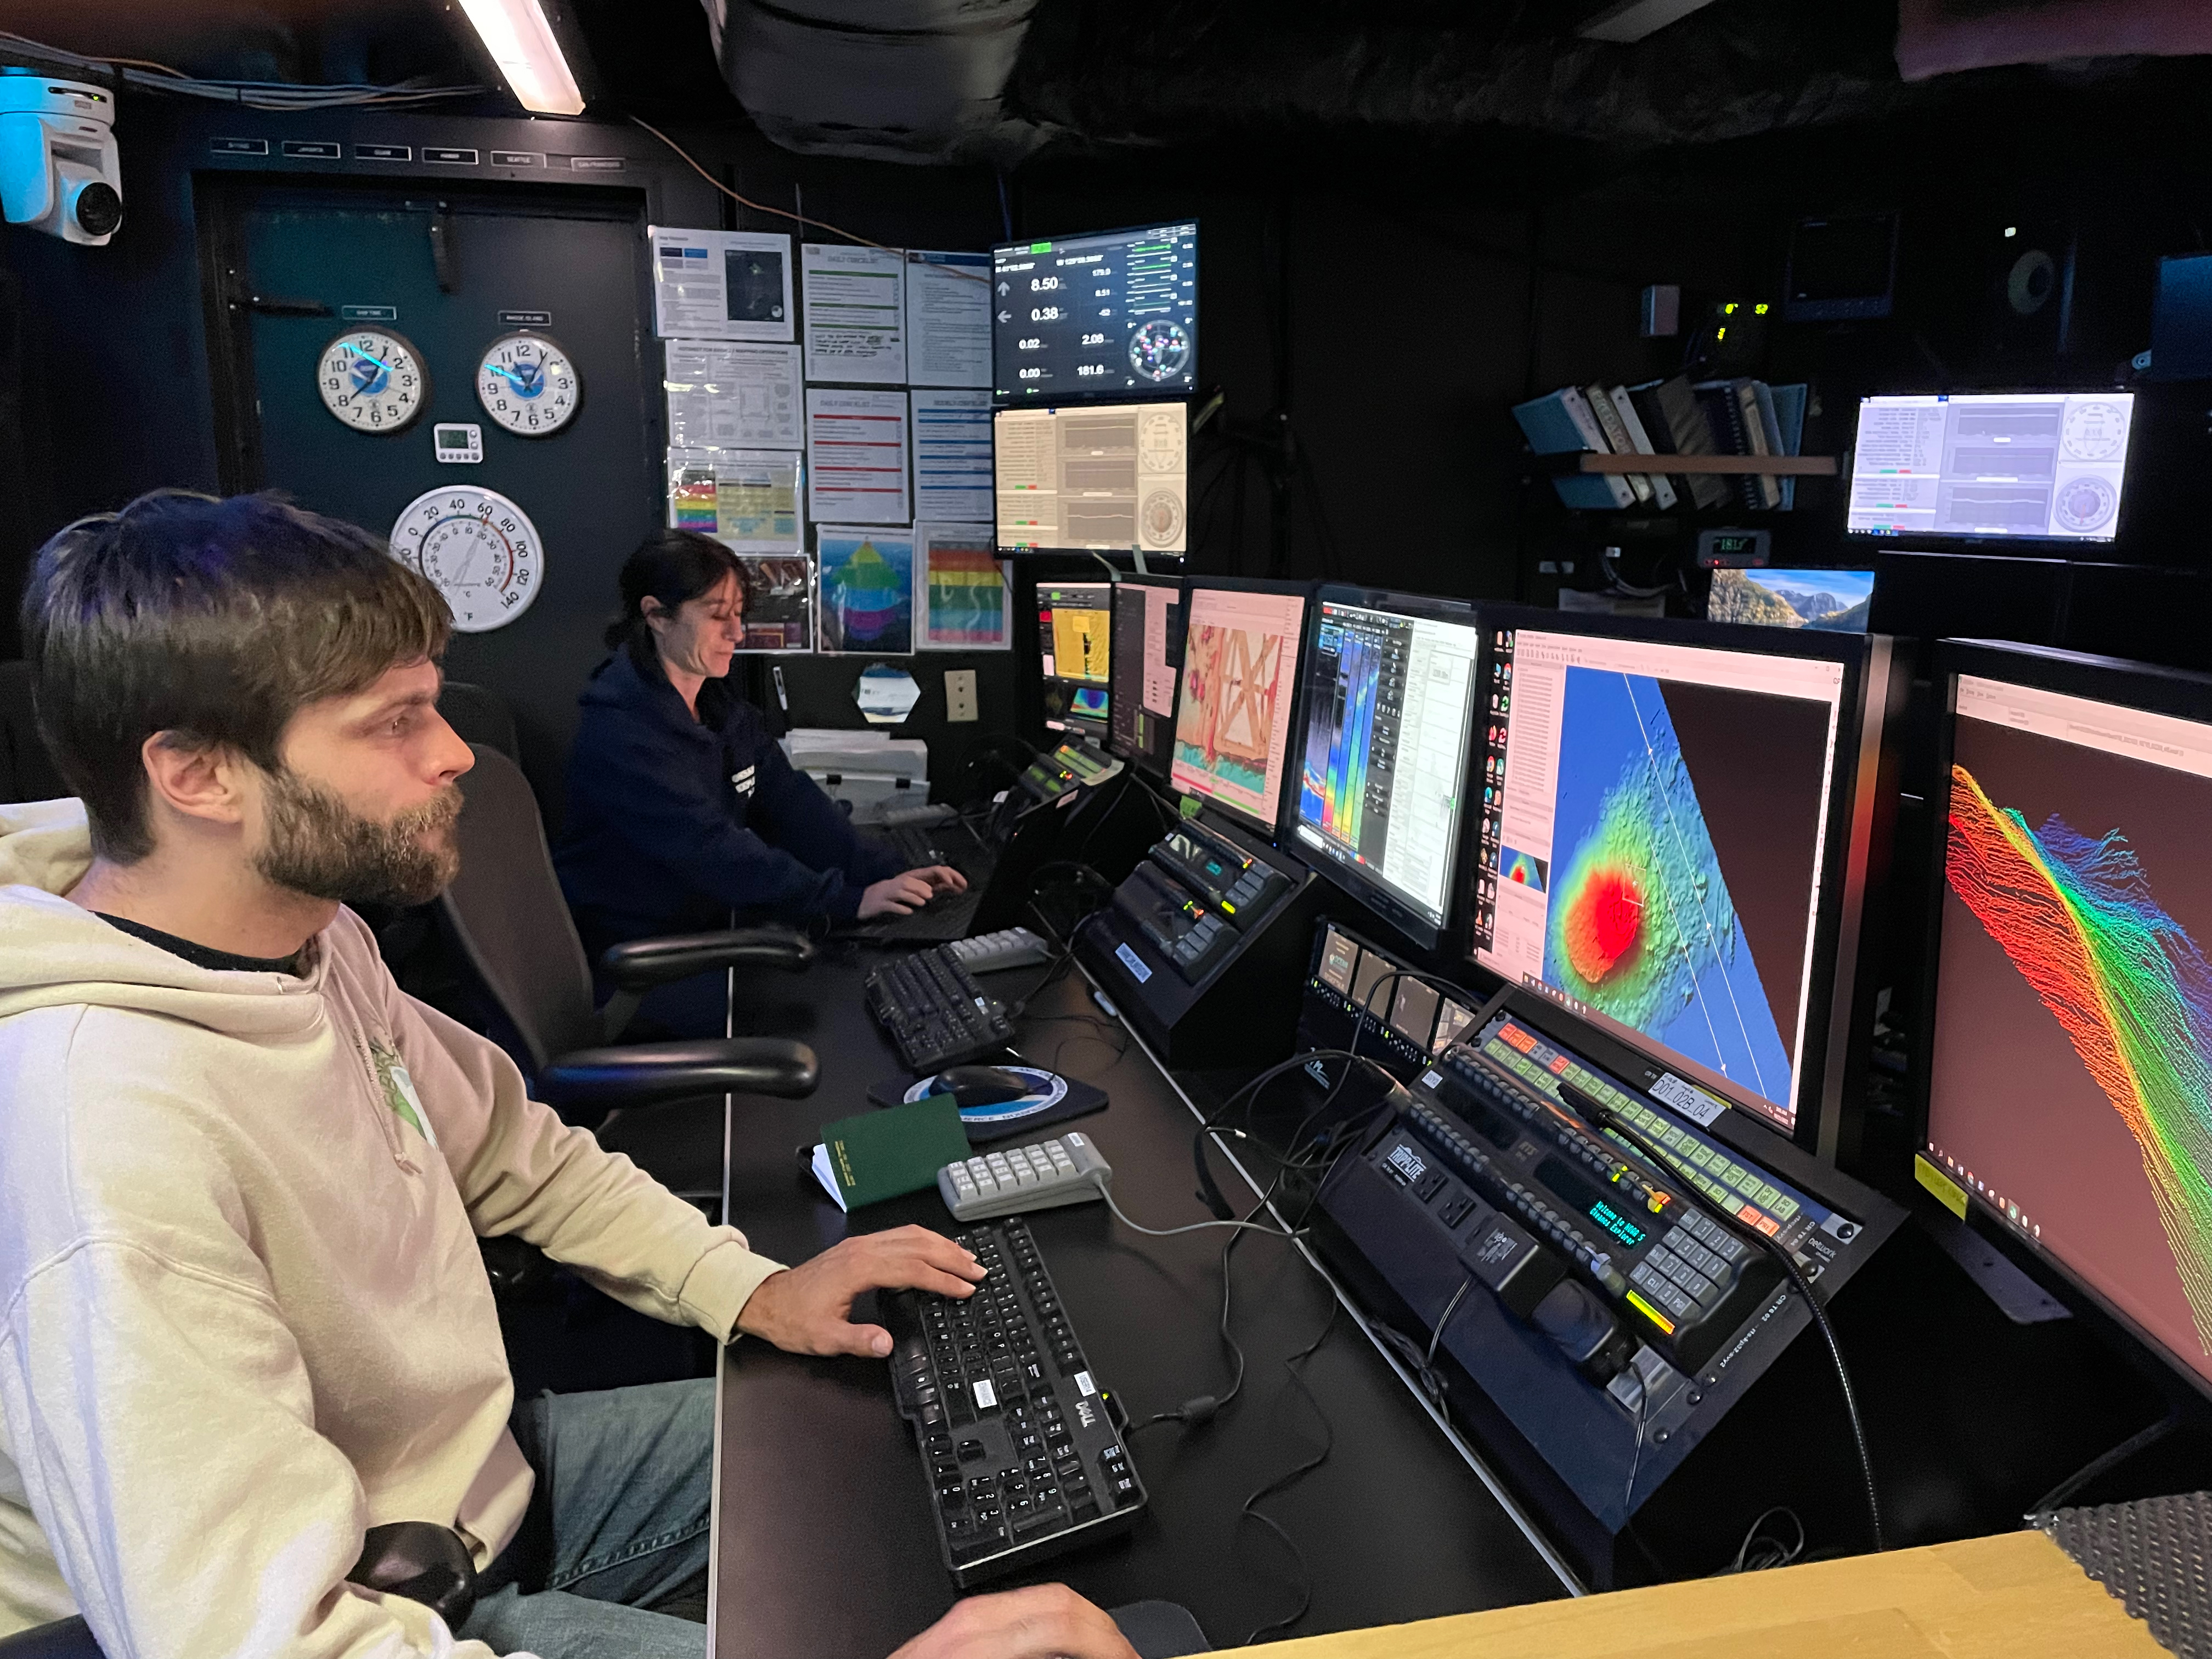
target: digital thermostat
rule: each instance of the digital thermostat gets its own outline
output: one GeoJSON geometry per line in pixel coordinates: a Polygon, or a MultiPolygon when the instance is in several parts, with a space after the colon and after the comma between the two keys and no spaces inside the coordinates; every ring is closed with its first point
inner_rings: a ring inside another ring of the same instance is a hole
{"type": "Polygon", "coordinates": [[[1765,529],[1706,528],[1698,532],[1698,560],[1699,566],[1705,569],[1762,568],[1769,564],[1772,535],[1765,529]]]}
{"type": "Polygon", "coordinates": [[[476,423],[434,423],[433,429],[435,457],[440,463],[477,464],[483,461],[482,428],[476,423]]]}

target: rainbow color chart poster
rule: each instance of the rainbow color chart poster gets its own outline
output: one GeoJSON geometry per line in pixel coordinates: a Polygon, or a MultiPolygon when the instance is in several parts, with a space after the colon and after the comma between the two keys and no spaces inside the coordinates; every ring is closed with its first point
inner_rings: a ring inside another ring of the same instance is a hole
{"type": "Polygon", "coordinates": [[[823,653],[907,656],[915,651],[915,540],[907,527],[820,526],[817,543],[818,647],[823,653]]]}
{"type": "Polygon", "coordinates": [[[994,528],[982,524],[915,524],[914,533],[921,611],[918,650],[1003,651],[1012,649],[1011,568],[996,556],[994,528]]]}

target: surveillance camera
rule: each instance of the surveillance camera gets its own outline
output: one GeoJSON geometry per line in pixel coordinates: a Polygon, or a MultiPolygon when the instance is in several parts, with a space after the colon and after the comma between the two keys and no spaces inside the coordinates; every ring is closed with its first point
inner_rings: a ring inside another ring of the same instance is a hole
{"type": "Polygon", "coordinates": [[[119,226],[123,217],[118,155],[112,132],[114,108],[112,94],[97,86],[47,77],[25,69],[0,69],[0,210],[9,223],[22,224],[77,244],[105,246],[119,226]]]}

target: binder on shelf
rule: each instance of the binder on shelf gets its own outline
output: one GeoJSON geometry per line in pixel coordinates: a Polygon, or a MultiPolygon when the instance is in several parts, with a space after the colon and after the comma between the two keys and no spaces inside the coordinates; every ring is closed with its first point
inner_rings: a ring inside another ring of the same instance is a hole
{"type": "MultiPolygon", "coordinates": [[[[1711,424],[1717,453],[1761,457],[1769,453],[1753,381],[1743,377],[1699,383],[1693,388],[1711,424]]],[[[1780,505],[1779,483],[1771,477],[1744,475],[1735,481],[1739,505],[1748,510],[1772,510],[1780,505]]]]}
{"type": "MultiPolygon", "coordinates": [[[[1605,386],[1594,383],[1583,390],[1584,398],[1589,406],[1609,448],[1613,453],[1627,454],[1638,452],[1605,386]]],[[[1625,475],[1638,504],[1649,503],[1655,495],[1647,475],[1632,473],[1625,475]]]]}
{"type": "MultiPolygon", "coordinates": [[[[1626,449],[1640,454],[1656,455],[1658,452],[1626,386],[1615,386],[1606,394],[1613,406],[1627,441],[1626,449]]],[[[1676,506],[1677,491],[1667,474],[1655,473],[1644,476],[1650,488],[1655,505],[1663,511],[1676,506]]]]}
{"type": "MultiPolygon", "coordinates": [[[[1565,387],[1513,407],[1512,412],[1535,453],[1545,455],[1580,453],[1611,453],[1611,448],[1586,398],[1574,387],[1565,387]]],[[[1563,502],[1570,507],[1602,509],[1625,508],[1634,505],[1638,498],[1625,476],[1571,473],[1557,476],[1552,480],[1563,502]]]]}
{"type": "MultiPolygon", "coordinates": [[[[1676,376],[1649,381],[1627,389],[1632,405],[1636,409],[1657,454],[1708,455],[1716,453],[1711,430],[1686,378],[1676,376]]],[[[1723,506],[1732,495],[1728,483],[1717,475],[1674,475],[1674,487],[1696,507],[1708,508],[1723,506]]]]}
{"type": "MultiPolygon", "coordinates": [[[[1805,383],[1791,383],[1770,388],[1780,441],[1779,453],[1796,457],[1802,454],[1804,422],[1809,399],[1809,388],[1805,383]]],[[[1782,511],[1794,509],[1796,479],[1786,477],[1780,480],[1782,511]]]]}

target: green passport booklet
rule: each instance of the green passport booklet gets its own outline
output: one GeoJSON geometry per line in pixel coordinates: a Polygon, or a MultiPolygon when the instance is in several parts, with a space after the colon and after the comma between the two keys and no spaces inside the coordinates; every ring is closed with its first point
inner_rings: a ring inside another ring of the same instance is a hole
{"type": "Polygon", "coordinates": [[[824,1126],[822,1143],[813,1150],[812,1166],[826,1191],[846,1210],[934,1187],[938,1172],[945,1164],[969,1158],[971,1149],[957,1109],[949,1094],[841,1120],[824,1126]]]}

